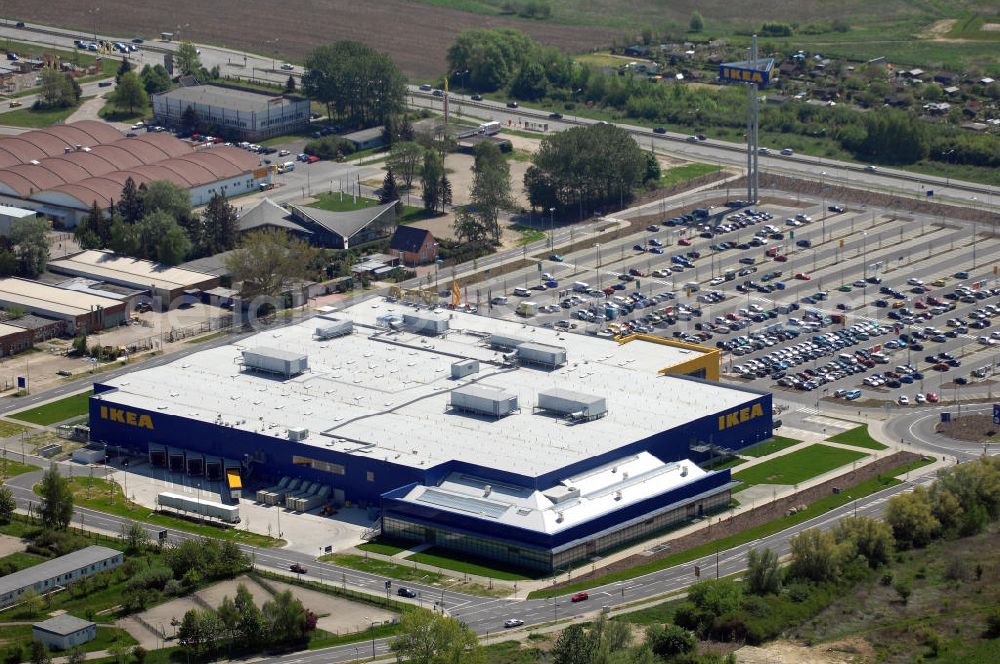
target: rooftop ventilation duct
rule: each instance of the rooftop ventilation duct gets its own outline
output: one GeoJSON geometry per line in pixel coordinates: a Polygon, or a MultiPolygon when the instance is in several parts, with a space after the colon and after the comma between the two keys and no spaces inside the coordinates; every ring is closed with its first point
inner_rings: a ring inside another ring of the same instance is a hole
{"type": "MultiPolygon", "coordinates": [[[[537,407],[540,409],[566,416],[576,421],[586,421],[600,418],[608,413],[606,398],[560,388],[555,388],[539,392],[537,407]]],[[[519,348],[519,354],[523,352],[519,348]]]]}
{"type": "Polygon", "coordinates": [[[476,384],[471,384],[450,391],[450,406],[454,409],[496,418],[500,418],[515,412],[518,408],[518,400],[517,395],[502,388],[476,384]]]}

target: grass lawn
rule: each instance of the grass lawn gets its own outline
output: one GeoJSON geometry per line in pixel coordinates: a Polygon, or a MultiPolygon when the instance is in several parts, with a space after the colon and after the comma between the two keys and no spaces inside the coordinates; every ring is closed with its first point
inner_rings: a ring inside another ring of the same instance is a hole
{"type": "Polygon", "coordinates": [[[49,560],[48,558],[35,554],[24,551],[15,552],[0,558],[0,570],[7,565],[12,565],[13,569],[8,572],[19,571],[49,560]]]}
{"type": "Polygon", "coordinates": [[[425,551],[407,556],[406,560],[463,573],[502,580],[515,581],[539,578],[540,574],[531,575],[531,572],[524,570],[500,569],[489,566],[497,564],[492,561],[484,561],[480,565],[474,557],[441,549],[442,548],[433,547],[425,551]]]}
{"type": "Polygon", "coordinates": [[[660,186],[673,186],[678,185],[708,174],[717,172],[722,169],[717,165],[698,163],[692,163],[667,169],[661,176],[659,182],[660,186]]]}
{"type": "Polygon", "coordinates": [[[39,469],[39,467],[29,464],[22,463],[11,459],[4,458],[0,463],[0,475],[4,478],[10,478],[22,474],[34,471],[39,469]]]}
{"type": "Polygon", "coordinates": [[[406,581],[414,581],[426,584],[440,583],[445,577],[440,574],[382,560],[351,554],[328,554],[321,556],[318,560],[358,570],[406,581]]]}
{"type": "Polygon", "coordinates": [[[413,542],[397,542],[385,538],[381,538],[375,541],[367,542],[357,546],[358,549],[374,553],[390,556],[400,553],[415,545],[413,542]]]}
{"type": "Polygon", "coordinates": [[[23,432],[30,430],[30,428],[23,425],[1,420],[0,421],[0,438],[7,438],[19,435],[23,432]]]}
{"type": "Polygon", "coordinates": [[[517,224],[508,227],[512,230],[517,232],[522,236],[518,242],[519,245],[525,245],[545,239],[548,235],[543,231],[517,224]]]}
{"type": "Polygon", "coordinates": [[[740,451],[741,455],[756,457],[764,457],[792,446],[801,443],[802,441],[781,436],[773,436],[773,437],[749,448],[740,451]]]}
{"type": "Polygon", "coordinates": [[[831,494],[812,503],[804,510],[685,551],[625,570],[608,574],[597,579],[530,592],[528,599],[539,599],[565,595],[602,585],[626,580],[685,563],[762,538],[821,515],[833,509],[900,483],[899,477],[911,470],[930,464],[934,460],[919,460],[896,468],[888,473],[844,489],[840,494],[831,494]]]}
{"type": "Polygon", "coordinates": [[[818,444],[814,444],[795,452],[781,456],[733,474],[733,479],[743,482],[742,490],[757,484],[778,484],[793,485],[865,457],[867,454],[818,444]]]}
{"type": "MultiPolygon", "coordinates": [[[[137,641],[124,630],[119,628],[104,626],[97,626],[97,638],[79,647],[85,652],[94,652],[108,649],[118,640],[127,646],[137,645],[137,641]]],[[[32,639],[32,627],[29,623],[25,625],[6,625],[0,632],[0,646],[4,647],[15,643],[30,644],[32,639]]]]}
{"type": "Polygon", "coordinates": [[[8,417],[40,425],[49,425],[89,413],[89,398],[93,393],[93,389],[67,397],[62,399],[14,413],[8,417]]]}
{"type": "Polygon", "coordinates": [[[277,539],[239,529],[218,527],[191,521],[183,518],[156,512],[148,508],[124,499],[122,487],[116,483],[99,478],[79,477],[67,478],[74,496],[74,503],[81,506],[151,524],[184,531],[200,536],[233,541],[263,547],[279,547],[285,544],[284,540],[277,539]]]}
{"type": "Polygon", "coordinates": [[[36,110],[27,106],[22,108],[0,114],[0,124],[11,126],[34,128],[44,128],[66,120],[79,107],[75,107],[41,110],[36,110]]]}
{"type": "Polygon", "coordinates": [[[873,439],[868,432],[867,425],[862,425],[837,434],[827,439],[829,441],[859,447],[875,450],[886,450],[887,446],[873,439]]]}
{"type": "Polygon", "coordinates": [[[151,115],[151,107],[147,105],[130,112],[126,109],[120,109],[113,103],[109,101],[98,111],[99,117],[109,122],[124,122],[133,123],[141,119],[145,119],[151,115]]]}

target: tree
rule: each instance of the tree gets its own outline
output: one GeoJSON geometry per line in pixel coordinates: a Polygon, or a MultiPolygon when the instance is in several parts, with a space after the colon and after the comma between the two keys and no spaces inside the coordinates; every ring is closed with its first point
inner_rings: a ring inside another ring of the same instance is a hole
{"type": "Polygon", "coordinates": [[[844,549],[838,546],[831,534],[814,529],[808,529],[793,537],[790,542],[792,559],[791,568],[791,574],[796,577],[817,582],[823,582],[836,579],[840,572],[844,557],[844,549]]]}
{"type": "Polygon", "coordinates": [[[9,523],[15,513],[16,503],[13,493],[10,487],[4,486],[0,486],[0,524],[4,524],[9,523]]]}
{"type": "Polygon", "coordinates": [[[128,59],[122,59],[120,64],[116,73],[116,84],[120,84],[122,76],[132,70],[132,66],[128,59]]]}
{"type": "Polygon", "coordinates": [[[539,62],[526,62],[521,65],[511,85],[511,94],[518,99],[529,100],[535,100],[545,97],[547,90],[547,81],[543,65],[539,62]]]}
{"type": "Polygon", "coordinates": [[[696,583],[689,588],[688,599],[698,608],[714,615],[719,616],[737,611],[742,603],[742,589],[732,581],[727,579],[711,579],[696,583]]]}
{"type": "Polygon", "coordinates": [[[885,522],[867,517],[848,517],[841,520],[833,532],[835,540],[839,543],[848,542],[851,549],[848,553],[849,557],[863,556],[870,567],[874,569],[889,563],[895,546],[895,542],[891,528],[885,522]]]}
{"type": "Polygon", "coordinates": [[[757,549],[753,548],[748,553],[748,568],[744,576],[744,581],[747,585],[749,592],[757,595],[776,594],[781,590],[781,572],[778,562],[777,554],[770,548],[757,549]]]}
{"type": "Polygon", "coordinates": [[[139,256],[141,249],[141,241],[135,225],[126,223],[120,215],[114,214],[111,220],[109,234],[109,241],[106,246],[116,253],[128,256],[139,256]]]}
{"type": "Polygon", "coordinates": [[[141,185],[138,192],[144,214],[156,211],[164,211],[180,223],[184,224],[191,216],[190,191],[166,180],[158,180],[141,185]]]}
{"type": "Polygon", "coordinates": [[[111,94],[111,101],[120,109],[127,109],[130,114],[134,113],[137,108],[141,109],[146,107],[149,102],[147,94],[139,78],[134,72],[129,71],[121,75],[115,91],[111,94]]]}
{"type": "Polygon", "coordinates": [[[77,226],[74,231],[75,238],[82,249],[94,249],[106,246],[110,231],[110,225],[104,213],[98,206],[95,199],[87,216],[77,226]]]}
{"type": "Polygon", "coordinates": [[[499,225],[499,215],[502,210],[511,209],[514,205],[511,189],[509,165],[496,145],[487,141],[477,145],[474,153],[473,178],[470,194],[470,206],[488,232],[494,242],[498,242],[501,235],[501,229],[499,225]]]}
{"type": "Polygon", "coordinates": [[[226,258],[226,265],[232,274],[233,283],[242,282],[242,293],[245,298],[258,296],[277,297],[282,291],[284,285],[294,279],[307,279],[318,252],[305,242],[292,236],[280,229],[267,229],[245,235],[237,248],[226,258]]]}
{"type": "Polygon", "coordinates": [[[143,217],[135,226],[137,234],[140,240],[140,251],[141,257],[172,265],[182,262],[190,252],[191,244],[189,239],[174,217],[164,210],[154,210],[143,217]]]}
{"type": "Polygon", "coordinates": [[[689,22],[689,27],[691,32],[699,33],[703,31],[705,26],[703,16],[697,10],[692,12],[689,22]]]}
{"type": "Polygon", "coordinates": [[[31,652],[31,656],[30,660],[32,664],[51,664],[52,661],[48,649],[45,644],[40,641],[32,641],[31,652]]]}
{"type": "Polygon", "coordinates": [[[182,113],[180,122],[182,130],[189,133],[197,131],[200,125],[200,117],[195,109],[189,104],[182,113]]]}
{"type": "Polygon", "coordinates": [[[217,611],[218,617],[227,637],[231,643],[235,642],[239,633],[240,619],[240,613],[232,599],[227,594],[223,600],[217,611]]]}
{"type": "Polygon", "coordinates": [[[39,492],[42,497],[39,513],[43,524],[47,529],[66,530],[72,518],[73,512],[73,505],[72,494],[67,480],[61,476],[54,461],[43,475],[39,488],[39,492]]]}
{"type": "MultiPolygon", "coordinates": [[[[272,600],[265,603],[262,607],[261,611],[270,641],[278,643],[290,643],[300,641],[307,636],[310,623],[309,616],[302,603],[298,598],[294,597],[290,590],[277,593],[272,600]]],[[[311,622],[313,629],[316,623],[311,622]]]]}
{"type": "Polygon", "coordinates": [[[578,624],[573,624],[562,631],[552,650],[553,664],[589,664],[592,656],[592,643],[583,626],[578,624]]]}
{"type": "Polygon", "coordinates": [[[926,546],[940,531],[940,523],[934,515],[928,491],[920,486],[916,486],[912,492],[895,495],[889,500],[886,507],[885,519],[892,529],[896,542],[901,549],[926,546]]]}
{"type": "Polygon", "coordinates": [[[140,645],[137,645],[133,647],[131,654],[136,664],[144,664],[147,656],[147,650],[140,645]]]}
{"type": "Polygon", "coordinates": [[[475,664],[482,660],[482,653],[475,633],[468,627],[454,618],[421,609],[404,613],[400,621],[400,632],[390,643],[390,648],[400,661],[404,660],[416,664],[475,664]]]}
{"type": "Polygon", "coordinates": [[[115,206],[115,210],[127,224],[135,224],[144,216],[144,210],[141,193],[133,178],[128,177],[123,186],[121,198],[115,206]]]}
{"type": "Polygon", "coordinates": [[[903,580],[896,582],[893,586],[904,605],[908,603],[909,598],[912,593],[912,584],[908,581],[903,580]]]}
{"type": "Polygon", "coordinates": [[[423,164],[424,150],[419,144],[411,141],[402,141],[394,143],[386,160],[387,164],[400,179],[405,188],[409,189],[423,164]]]}
{"type": "Polygon", "coordinates": [[[152,95],[158,93],[167,91],[173,86],[169,75],[163,65],[158,64],[152,67],[148,64],[143,67],[140,73],[140,78],[147,94],[152,95]]]}
{"type": "Polygon", "coordinates": [[[379,193],[379,203],[384,204],[399,200],[398,186],[391,166],[387,166],[386,172],[381,189],[379,193]]]}
{"type": "Polygon", "coordinates": [[[195,75],[199,73],[202,67],[198,51],[194,45],[189,42],[183,42],[174,53],[174,59],[175,65],[182,75],[195,75]]]}
{"type": "Polygon", "coordinates": [[[540,52],[540,46],[519,30],[507,28],[499,29],[476,29],[464,31],[458,34],[454,43],[449,47],[447,55],[450,71],[467,71],[469,87],[481,91],[494,91],[508,84],[512,76],[525,63],[533,60],[535,55],[540,52]]]}
{"type": "Polygon", "coordinates": [[[306,60],[301,89],[309,98],[326,105],[328,118],[340,118],[351,124],[366,126],[384,124],[390,116],[401,112],[405,105],[405,80],[396,66],[388,56],[358,42],[350,41],[340,41],[315,49],[306,60]]]}
{"type": "Polygon", "coordinates": [[[11,242],[14,246],[18,264],[18,271],[23,276],[33,278],[45,270],[49,257],[49,245],[47,235],[50,226],[45,219],[34,217],[28,217],[14,220],[11,224],[10,235],[11,242]]]}
{"type": "Polygon", "coordinates": [[[287,94],[292,94],[296,92],[297,86],[296,81],[293,75],[289,75],[288,79],[287,79],[285,84],[284,91],[287,94]]]}
{"type": "Polygon", "coordinates": [[[441,180],[444,174],[444,168],[439,156],[431,150],[426,150],[423,156],[423,166],[421,172],[421,186],[424,209],[428,211],[436,211],[441,201],[441,180]]]}
{"type": "Polygon", "coordinates": [[[455,218],[453,223],[453,227],[456,238],[465,243],[476,246],[480,246],[485,245],[490,235],[489,230],[478,215],[477,215],[467,206],[463,206],[455,211],[455,218]]]}
{"type": "Polygon", "coordinates": [[[127,550],[131,553],[139,553],[149,544],[149,536],[144,527],[137,522],[133,521],[128,524],[122,524],[122,534],[127,546],[127,550]]]}
{"type": "Polygon", "coordinates": [[[39,101],[41,106],[45,108],[57,108],[71,105],[67,99],[65,78],[61,72],[53,68],[43,68],[40,74],[41,84],[39,95],[39,101]]]}
{"type": "Polygon", "coordinates": [[[662,659],[667,660],[673,657],[693,652],[697,644],[695,634],[677,625],[660,625],[654,624],[647,629],[646,640],[653,653],[662,659]]]}
{"type": "Polygon", "coordinates": [[[237,587],[236,596],[234,602],[234,607],[238,615],[237,633],[240,642],[247,647],[252,649],[262,642],[265,636],[263,617],[260,610],[255,604],[251,593],[244,584],[240,583],[237,587]]]}
{"type": "Polygon", "coordinates": [[[234,248],[237,242],[239,230],[238,214],[235,208],[229,203],[224,195],[218,194],[211,199],[202,216],[201,240],[202,244],[201,251],[207,255],[211,255],[234,248]]]}

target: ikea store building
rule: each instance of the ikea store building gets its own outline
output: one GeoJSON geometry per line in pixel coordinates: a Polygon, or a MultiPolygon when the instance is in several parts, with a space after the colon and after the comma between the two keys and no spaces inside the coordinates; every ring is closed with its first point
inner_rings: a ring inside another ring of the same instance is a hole
{"type": "Polygon", "coordinates": [[[698,465],[721,451],[742,449],[772,436],[771,394],[712,382],[695,376],[717,376],[717,354],[695,347],[635,340],[620,342],[457,312],[432,311],[393,301],[377,301],[246,338],[235,344],[204,350],[166,365],[138,371],[97,384],[90,405],[92,439],[148,454],[152,464],[211,477],[238,470],[244,481],[270,484],[287,477],[322,485],[334,501],[379,507],[384,535],[435,545],[528,568],[549,572],[651,535],[674,524],[728,507],[732,483],[729,470],[703,471],[698,465]],[[670,374],[679,365],[690,375],[670,374]]]}

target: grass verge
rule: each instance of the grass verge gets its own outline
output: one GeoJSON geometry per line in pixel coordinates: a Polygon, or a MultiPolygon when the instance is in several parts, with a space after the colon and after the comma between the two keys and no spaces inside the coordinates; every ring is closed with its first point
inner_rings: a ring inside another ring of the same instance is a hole
{"type": "Polygon", "coordinates": [[[186,344],[198,344],[203,343],[221,338],[226,336],[231,333],[228,331],[219,331],[194,339],[185,341],[186,344]]]}
{"type": "Polygon", "coordinates": [[[543,231],[518,224],[514,224],[509,227],[512,231],[518,232],[521,236],[517,243],[522,246],[542,240],[546,238],[547,234],[543,231]]]}
{"type": "Polygon", "coordinates": [[[416,553],[406,557],[406,560],[466,574],[511,581],[526,580],[540,577],[524,570],[500,569],[490,566],[493,561],[481,561],[467,554],[457,554],[437,547],[433,547],[423,552],[416,553]]]}
{"type": "Polygon", "coordinates": [[[830,437],[826,440],[833,442],[875,450],[884,450],[888,447],[872,438],[868,432],[867,425],[861,425],[830,437]]]}
{"type": "Polygon", "coordinates": [[[742,482],[741,491],[756,484],[779,484],[792,485],[817,476],[867,456],[867,454],[819,444],[814,444],[802,449],[773,459],[733,474],[733,479],[742,482]]]}
{"type": "Polygon", "coordinates": [[[901,483],[898,477],[914,469],[930,464],[934,460],[920,460],[900,466],[887,473],[842,490],[840,494],[832,494],[813,502],[804,510],[688,550],[681,552],[626,570],[605,575],[599,578],[556,588],[533,591],[528,595],[528,599],[540,599],[570,594],[582,590],[630,579],[685,563],[759,539],[766,537],[823,514],[835,508],[901,483]]]}
{"type": "Polygon", "coordinates": [[[696,162],[667,169],[661,176],[659,182],[660,186],[673,186],[681,184],[702,176],[722,170],[718,165],[699,163],[696,162]]]}
{"type": "Polygon", "coordinates": [[[62,399],[24,410],[9,415],[10,418],[45,426],[60,422],[78,416],[87,414],[89,410],[89,398],[93,393],[93,389],[69,396],[62,399]]]}
{"type": "Polygon", "coordinates": [[[378,540],[364,543],[357,546],[356,548],[361,550],[384,555],[389,556],[395,555],[404,551],[415,545],[415,543],[402,541],[398,542],[385,538],[380,538],[378,540]]]}
{"type": "Polygon", "coordinates": [[[0,438],[7,438],[17,436],[26,431],[30,430],[29,428],[23,425],[1,420],[0,421],[0,438]]]}
{"type": "Polygon", "coordinates": [[[0,124],[11,126],[31,128],[45,128],[57,123],[63,122],[78,109],[77,105],[72,107],[52,109],[37,110],[30,107],[25,107],[0,114],[0,124]]]}
{"type": "Polygon", "coordinates": [[[317,559],[323,562],[330,562],[336,565],[406,581],[413,581],[428,584],[439,583],[445,579],[444,575],[374,558],[369,558],[353,554],[327,554],[317,559]]]}
{"type": "Polygon", "coordinates": [[[749,448],[740,451],[741,455],[749,456],[758,458],[766,456],[798,444],[803,441],[781,436],[773,436],[773,437],[749,448]]]}
{"type": "Polygon", "coordinates": [[[98,116],[109,122],[124,122],[133,123],[139,120],[147,118],[151,115],[151,107],[146,105],[131,112],[127,110],[119,109],[114,103],[109,101],[98,111],[98,116]]]}
{"type": "Polygon", "coordinates": [[[160,513],[125,499],[122,489],[118,484],[104,479],[84,477],[67,478],[73,495],[74,504],[141,522],[187,532],[199,536],[232,541],[262,547],[283,547],[286,541],[233,528],[226,528],[190,521],[183,518],[160,513]]]}

